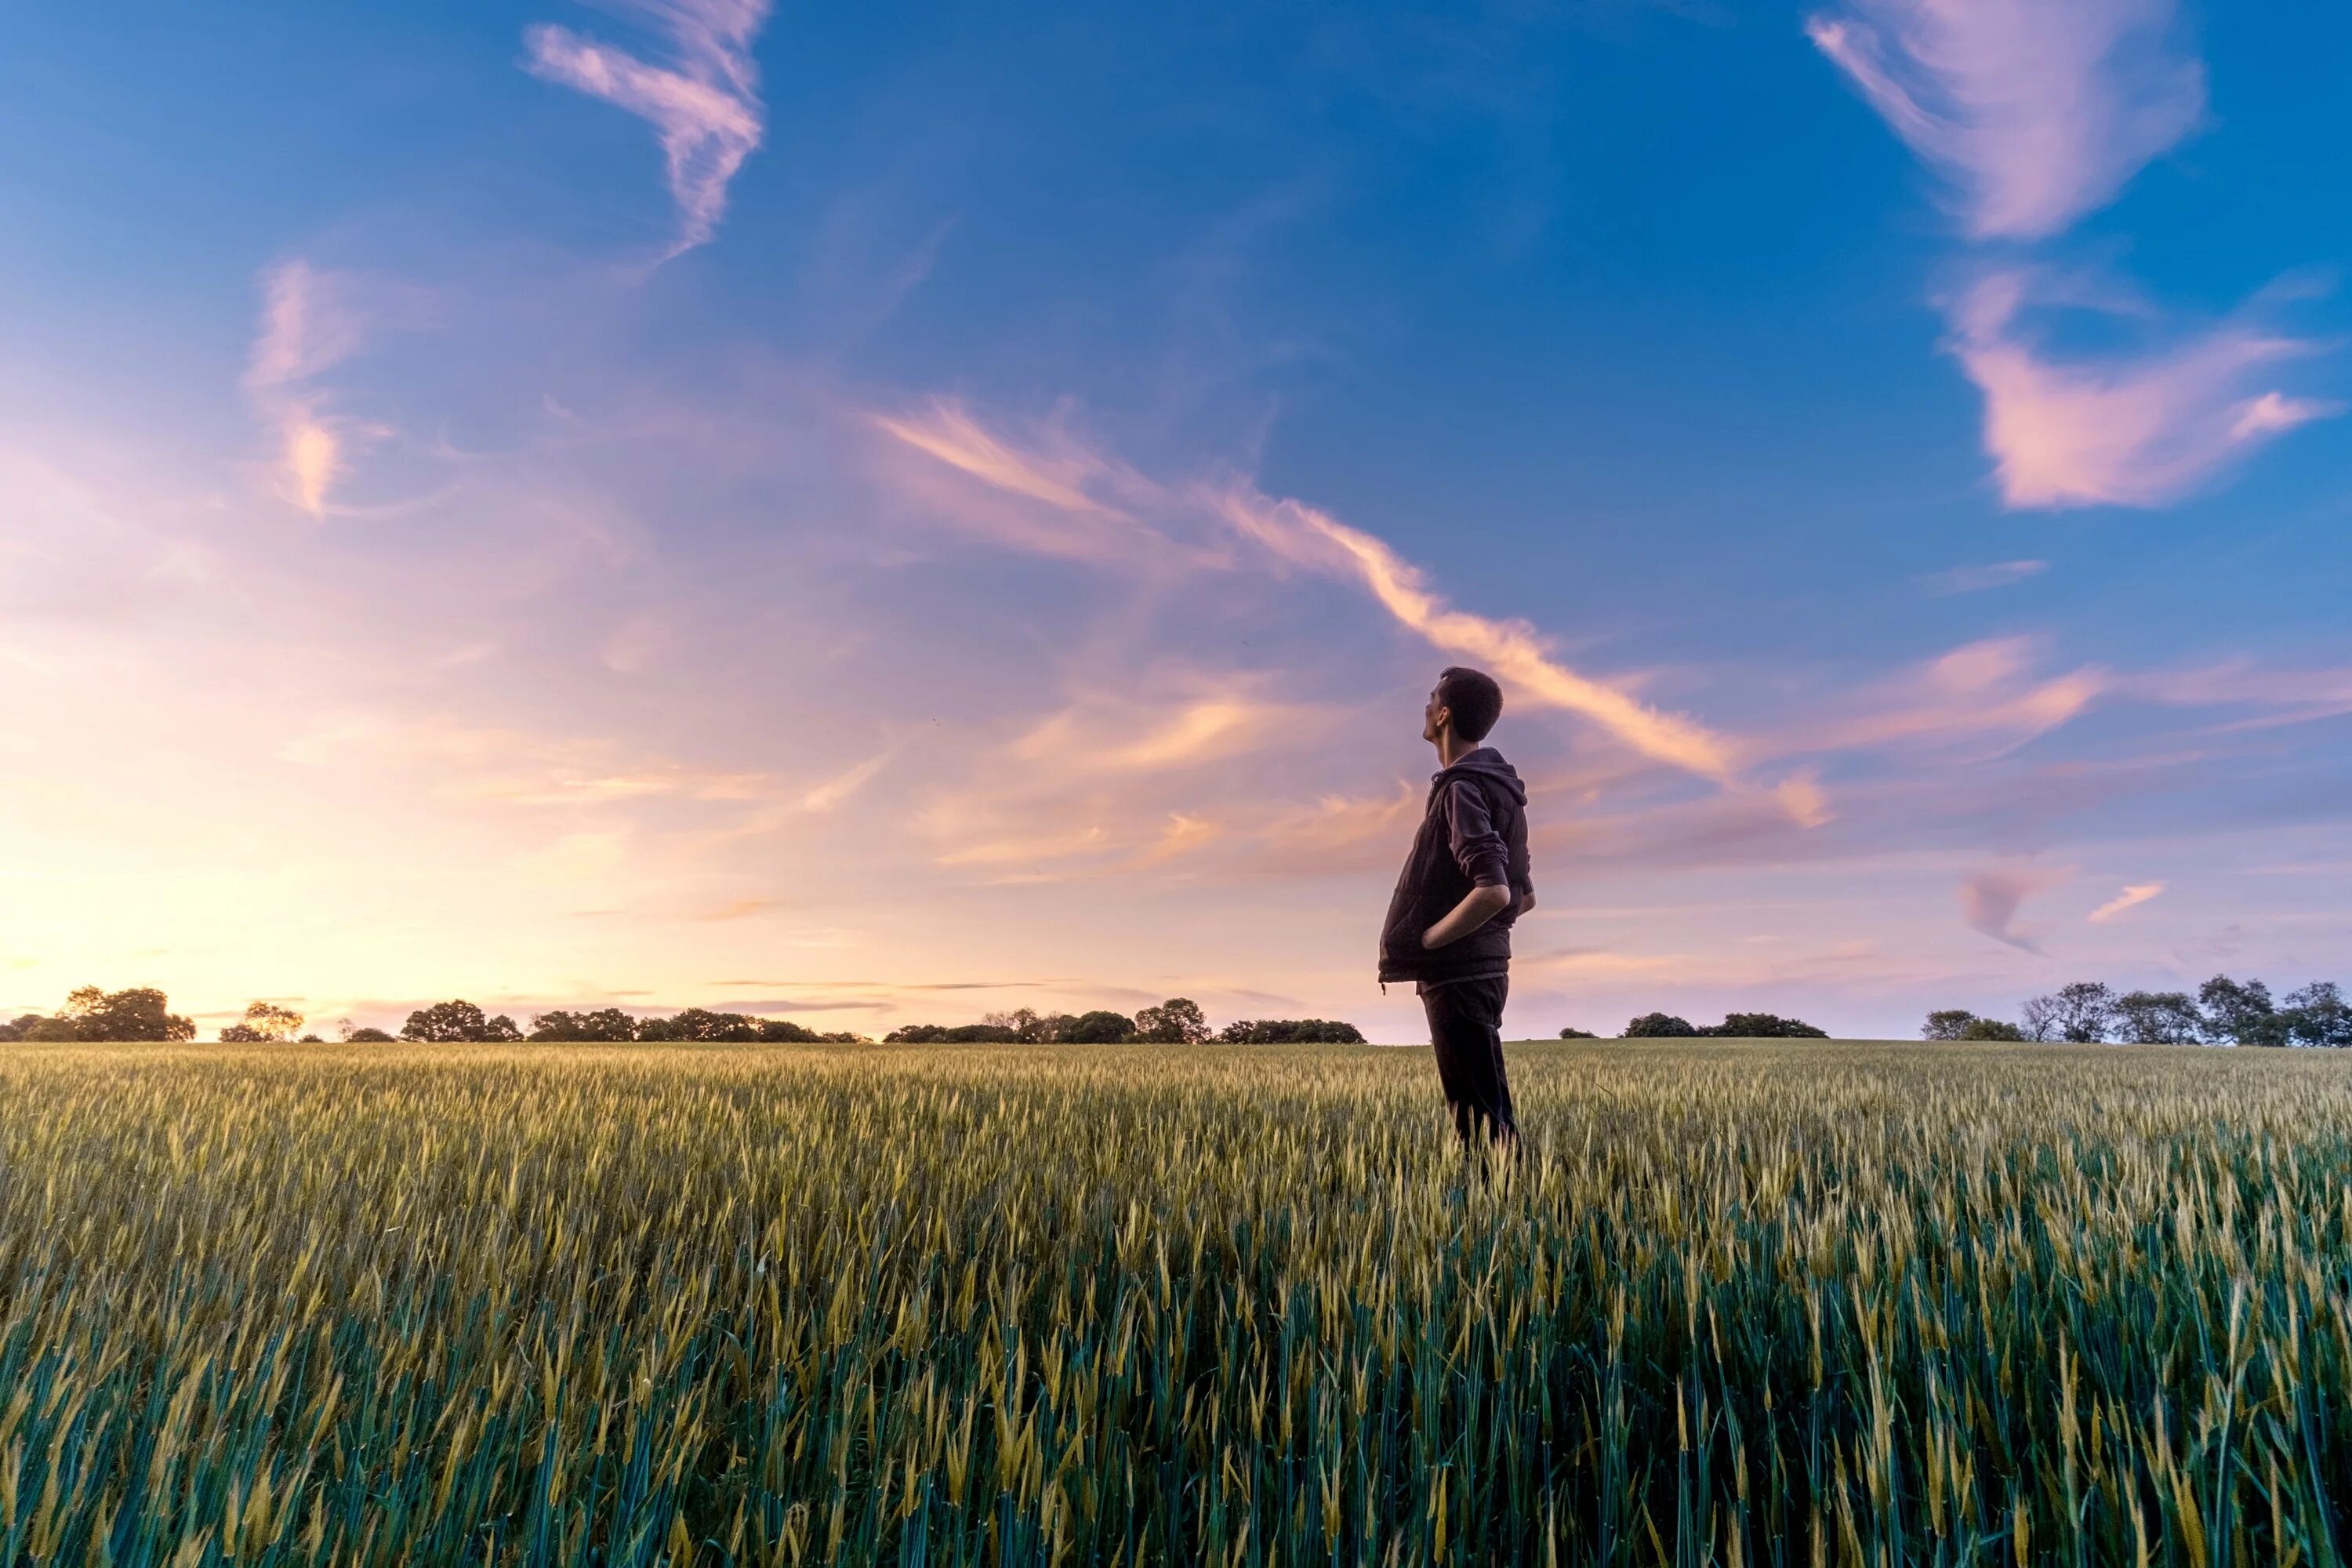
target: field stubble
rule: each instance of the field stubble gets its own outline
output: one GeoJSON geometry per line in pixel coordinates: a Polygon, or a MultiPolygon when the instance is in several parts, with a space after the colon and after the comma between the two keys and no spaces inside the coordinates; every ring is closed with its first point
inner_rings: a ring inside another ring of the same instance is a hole
{"type": "Polygon", "coordinates": [[[2314,1053],[1717,1043],[1515,1047],[1511,1065],[1530,1158],[1492,1184],[1465,1179],[1424,1054],[1346,1047],[0,1048],[0,1563],[2063,1563],[2337,1562],[2351,1498],[2352,1064],[2314,1053]]]}

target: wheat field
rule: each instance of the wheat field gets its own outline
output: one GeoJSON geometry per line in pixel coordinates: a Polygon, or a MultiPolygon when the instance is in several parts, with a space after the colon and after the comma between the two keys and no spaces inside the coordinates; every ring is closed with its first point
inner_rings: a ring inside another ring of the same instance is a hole
{"type": "Polygon", "coordinates": [[[1512,1047],[1527,1159],[1484,1180],[1454,1153],[1426,1053],[1358,1047],[0,1047],[0,1563],[2338,1563],[2352,1496],[2352,1064],[2326,1053],[1849,1044],[1603,1042],[1512,1047]]]}

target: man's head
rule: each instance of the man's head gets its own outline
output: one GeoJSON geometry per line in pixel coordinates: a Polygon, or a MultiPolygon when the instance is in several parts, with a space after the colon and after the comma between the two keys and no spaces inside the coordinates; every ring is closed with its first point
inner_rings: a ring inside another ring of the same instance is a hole
{"type": "Polygon", "coordinates": [[[1450,667],[1442,672],[1425,708],[1423,740],[1438,744],[1449,728],[1457,741],[1475,746],[1483,742],[1499,718],[1503,703],[1500,686],[1485,672],[1465,667],[1450,667]]]}

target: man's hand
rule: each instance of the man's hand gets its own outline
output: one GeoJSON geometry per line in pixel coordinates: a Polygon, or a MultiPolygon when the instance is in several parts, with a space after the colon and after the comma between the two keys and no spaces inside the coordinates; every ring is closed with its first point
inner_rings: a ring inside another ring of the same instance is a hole
{"type": "Polygon", "coordinates": [[[1508,887],[1497,884],[1474,888],[1454,909],[1423,933],[1422,943],[1426,951],[1445,947],[1475,931],[1512,903],[1514,898],[1508,887]]]}

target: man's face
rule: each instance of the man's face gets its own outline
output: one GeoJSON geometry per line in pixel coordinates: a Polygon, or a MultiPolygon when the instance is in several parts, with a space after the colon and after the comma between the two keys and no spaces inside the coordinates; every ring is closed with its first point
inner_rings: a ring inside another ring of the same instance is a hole
{"type": "Polygon", "coordinates": [[[1450,719],[1450,710],[1442,700],[1438,689],[1433,689],[1424,710],[1424,723],[1423,740],[1436,744],[1450,719]]]}

